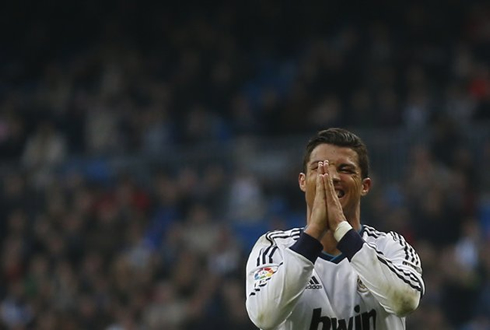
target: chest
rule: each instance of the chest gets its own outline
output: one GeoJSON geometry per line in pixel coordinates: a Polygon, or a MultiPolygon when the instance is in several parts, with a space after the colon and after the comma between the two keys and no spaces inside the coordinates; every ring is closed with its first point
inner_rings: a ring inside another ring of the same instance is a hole
{"type": "Polygon", "coordinates": [[[327,261],[317,262],[313,273],[305,290],[302,295],[298,304],[297,312],[312,318],[336,320],[336,322],[344,322],[349,323],[362,322],[363,317],[368,319],[371,315],[375,315],[380,306],[374,296],[369,292],[347,260],[344,260],[337,264],[327,261]]]}

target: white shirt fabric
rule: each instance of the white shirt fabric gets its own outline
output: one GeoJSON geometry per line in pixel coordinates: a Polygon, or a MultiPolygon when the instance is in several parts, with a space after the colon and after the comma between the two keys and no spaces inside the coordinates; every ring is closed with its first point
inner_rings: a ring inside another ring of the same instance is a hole
{"type": "Polygon", "coordinates": [[[422,275],[420,258],[415,251],[402,236],[394,232],[385,233],[368,226],[363,226],[359,234],[353,228],[339,242],[338,247],[342,254],[336,257],[330,256],[322,252],[322,245],[315,239],[303,232],[303,228],[296,228],[286,231],[272,231],[260,237],[251,251],[246,268],[246,305],[249,316],[256,326],[264,330],[274,329],[281,330],[371,330],[392,330],[405,329],[405,315],[416,307],[425,290],[422,275]]]}

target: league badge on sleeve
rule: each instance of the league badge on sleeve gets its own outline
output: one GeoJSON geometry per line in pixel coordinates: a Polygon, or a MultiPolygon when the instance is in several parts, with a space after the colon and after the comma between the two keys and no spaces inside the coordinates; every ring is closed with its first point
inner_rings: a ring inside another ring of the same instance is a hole
{"type": "Polygon", "coordinates": [[[276,267],[265,267],[260,269],[256,272],[254,276],[255,284],[257,286],[264,286],[269,279],[270,279],[277,269],[276,267]]]}

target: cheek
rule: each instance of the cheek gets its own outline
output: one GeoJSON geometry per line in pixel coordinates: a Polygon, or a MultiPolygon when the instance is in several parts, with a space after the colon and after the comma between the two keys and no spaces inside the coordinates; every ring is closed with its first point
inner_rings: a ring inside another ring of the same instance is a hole
{"type": "Polygon", "coordinates": [[[316,191],[316,179],[311,177],[307,180],[306,191],[306,199],[308,202],[312,202],[314,200],[316,191]]]}
{"type": "Polygon", "coordinates": [[[355,186],[357,190],[357,191],[361,192],[362,190],[362,182],[360,180],[356,180],[355,182],[355,186]]]}
{"type": "Polygon", "coordinates": [[[360,192],[361,192],[363,188],[362,186],[362,182],[361,178],[357,176],[353,176],[352,178],[353,184],[356,190],[360,192]]]}

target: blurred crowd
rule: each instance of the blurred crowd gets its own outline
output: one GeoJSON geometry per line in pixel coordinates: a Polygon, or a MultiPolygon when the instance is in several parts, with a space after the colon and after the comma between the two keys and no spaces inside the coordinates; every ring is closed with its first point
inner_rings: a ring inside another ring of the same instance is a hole
{"type": "MultiPolygon", "coordinates": [[[[0,53],[0,245],[0,324],[7,329],[164,329],[169,330],[254,329],[245,312],[244,266],[253,241],[264,231],[304,225],[304,203],[293,172],[288,182],[275,183],[232,161],[232,156],[207,149],[210,144],[227,151],[244,138],[258,138],[264,145],[273,139],[308,136],[318,129],[342,125],[371,138],[380,132],[396,132],[410,139],[423,136],[423,143],[412,143],[400,177],[383,181],[382,169],[373,168],[375,187],[363,203],[363,221],[384,231],[395,230],[405,236],[421,256],[427,291],[418,310],[408,318],[408,329],[490,330],[490,79],[490,5],[483,1],[450,0],[442,7],[434,2],[347,4],[322,2],[256,1],[240,3],[220,1],[175,3],[89,0],[76,5],[54,1],[44,4],[31,1],[6,3],[0,17],[6,35],[0,53]],[[178,156],[193,149],[207,153],[203,164],[181,163],[178,156]],[[120,171],[108,165],[118,160],[146,160],[145,165],[120,171]],[[469,138],[479,131],[478,140],[469,138]]],[[[399,166],[395,160],[383,166],[399,166]]]]}

